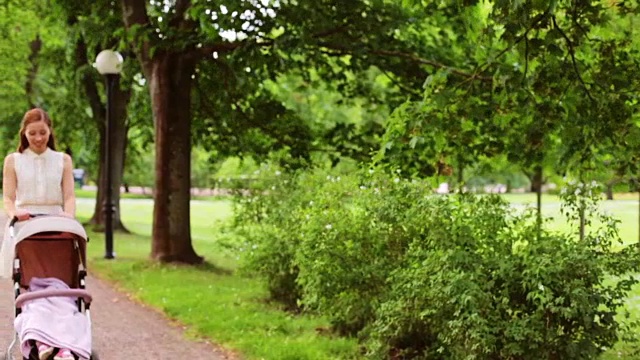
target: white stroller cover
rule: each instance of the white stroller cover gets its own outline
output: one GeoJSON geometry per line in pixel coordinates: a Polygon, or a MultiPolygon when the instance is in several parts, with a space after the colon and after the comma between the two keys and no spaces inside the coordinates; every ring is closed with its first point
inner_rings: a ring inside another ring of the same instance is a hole
{"type": "MultiPolygon", "coordinates": [[[[56,347],[69,349],[75,353],[82,359],[89,359],[91,355],[92,342],[91,331],[91,325],[85,314],[79,312],[74,298],[68,297],[48,297],[26,301],[22,307],[22,313],[15,318],[14,326],[21,340],[21,353],[28,359],[31,348],[28,340],[39,341],[56,347]]],[[[33,277],[28,291],[36,291],[48,289],[69,289],[68,285],[56,278],[39,278],[33,277]]]]}

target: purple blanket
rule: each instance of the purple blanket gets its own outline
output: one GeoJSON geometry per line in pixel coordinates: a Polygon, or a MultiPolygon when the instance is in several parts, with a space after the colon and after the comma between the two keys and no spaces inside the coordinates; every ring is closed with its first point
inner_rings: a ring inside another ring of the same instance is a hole
{"type": "MultiPolygon", "coordinates": [[[[75,298],[67,297],[51,297],[37,299],[25,302],[22,308],[22,313],[14,320],[14,325],[21,341],[21,352],[27,359],[30,351],[28,340],[36,340],[56,347],[69,349],[74,352],[82,359],[89,359],[91,352],[91,326],[86,316],[77,309],[75,298]]],[[[70,289],[63,281],[55,278],[34,278],[30,282],[29,291],[35,291],[47,289],[70,289]]]]}

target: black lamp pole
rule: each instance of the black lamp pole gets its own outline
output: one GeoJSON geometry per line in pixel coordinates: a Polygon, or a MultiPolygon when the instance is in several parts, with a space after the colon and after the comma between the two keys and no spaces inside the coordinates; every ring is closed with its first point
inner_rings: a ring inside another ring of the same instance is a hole
{"type": "Polygon", "coordinates": [[[105,193],[103,205],[103,209],[105,230],[105,259],[114,259],[115,255],[113,247],[113,220],[116,209],[113,199],[112,148],[113,137],[112,133],[113,101],[113,94],[114,86],[117,86],[120,72],[122,67],[123,59],[121,55],[116,51],[107,49],[101,51],[97,56],[94,65],[97,69],[99,73],[105,76],[106,84],[106,102],[104,150],[104,181],[101,185],[105,186],[105,193]]]}
{"type": "Polygon", "coordinates": [[[106,110],[105,137],[105,148],[104,153],[106,186],[105,191],[105,200],[103,210],[105,218],[105,259],[114,259],[115,255],[113,247],[113,219],[115,211],[115,206],[113,200],[112,162],[111,156],[112,142],[112,131],[111,127],[112,119],[112,97],[113,87],[117,80],[119,74],[105,74],[106,80],[106,95],[107,93],[106,110]]]}

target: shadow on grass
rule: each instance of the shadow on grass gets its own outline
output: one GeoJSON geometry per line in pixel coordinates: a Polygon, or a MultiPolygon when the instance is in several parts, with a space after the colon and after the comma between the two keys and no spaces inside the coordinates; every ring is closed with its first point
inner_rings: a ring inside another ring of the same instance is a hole
{"type": "Polygon", "coordinates": [[[184,269],[191,269],[202,272],[210,273],[218,275],[233,275],[234,271],[220,266],[206,260],[199,264],[190,264],[179,262],[170,262],[166,263],[149,260],[147,260],[146,263],[148,267],[170,267],[184,269]]]}
{"type": "Polygon", "coordinates": [[[232,275],[233,271],[229,269],[224,268],[205,260],[202,264],[196,265],[195,264],[194,269],[200,270],[200,271],[213,273],[217,275],[232,275]]]}

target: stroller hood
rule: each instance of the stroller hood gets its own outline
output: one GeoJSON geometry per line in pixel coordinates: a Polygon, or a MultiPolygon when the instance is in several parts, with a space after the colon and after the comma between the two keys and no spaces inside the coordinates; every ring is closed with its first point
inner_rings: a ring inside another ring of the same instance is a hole
{"type": "Polygon", "coordinates": [[[41,216],[25,221],[16,223],[14,231],[14,244],[15,244],[33,235],[44,232],[65,232],[77,235],[86,241],[87,237],[86,231],[83,227],[77,220],[61,216],[41,216]]]}

